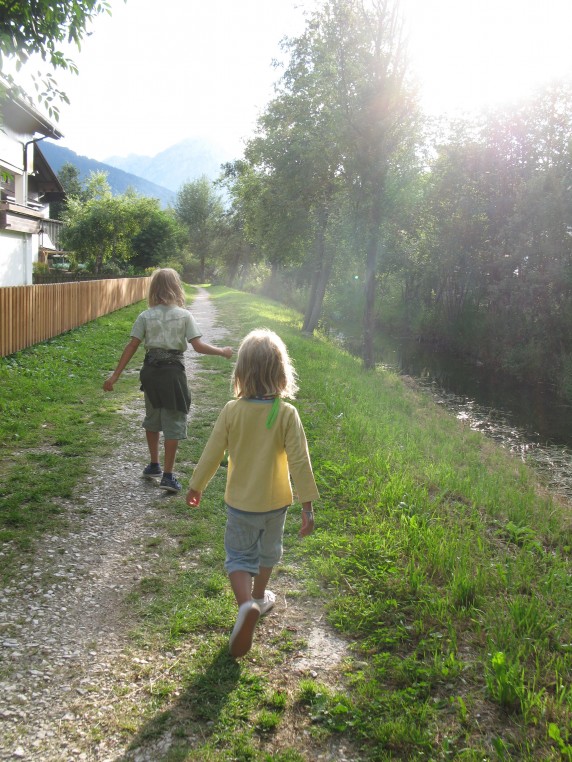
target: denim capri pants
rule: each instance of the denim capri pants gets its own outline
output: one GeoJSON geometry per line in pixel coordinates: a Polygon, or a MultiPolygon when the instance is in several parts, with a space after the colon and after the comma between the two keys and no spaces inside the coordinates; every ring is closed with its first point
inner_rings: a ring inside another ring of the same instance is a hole
{"type": "Polygon", "coordinates": [[[225,567],[226,572],[243,571],[249,572],[252,576],[256,576],[259,572],[260,567],[272,567],[281,560],[283,549],[283,533],[288,506],[276,510],[265,512],[250,512],[238,510],[227,505],[227,521],[224,540],[226,555],[225,567]]]}
{"type": "Polygon", "coordinates": [[[146,414],[142,424],[143,428],[148,431],[155,432],[163,431],[164,439],[183,440],[187,438],[187,413],[181,411],[162,408],[153,408],[145,392],[144,396],[145,402],[145,410],[146,414]]]}

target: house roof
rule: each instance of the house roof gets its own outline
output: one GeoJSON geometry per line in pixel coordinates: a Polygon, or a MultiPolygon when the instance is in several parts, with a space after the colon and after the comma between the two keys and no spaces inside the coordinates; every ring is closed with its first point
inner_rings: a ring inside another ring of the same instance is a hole
{"type": "Polygon", "coordinates": [[[1,118],[11,129],[24,134],[33,134],[38,133],[57,140],[64,135],[39,111],[34,106],[23,94],[18,94],[4,79],[0,77],[0,97],[5,93],[0,105],[1,113],[1,118]]]}
{"type": "Polygon", "coordinates": [[[39,191],[44,194],[47,201],[59,200],[65,198],[65,191],[59,179],[51,167],[41,151],[40,147],[37,142],[34,147],[34,158],[35,178],[37,185],[39,191]]]}

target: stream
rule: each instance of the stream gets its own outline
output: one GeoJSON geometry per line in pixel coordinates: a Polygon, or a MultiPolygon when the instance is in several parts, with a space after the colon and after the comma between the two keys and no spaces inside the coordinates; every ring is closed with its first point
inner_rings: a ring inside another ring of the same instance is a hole
{"type": "Polygon", "coordinates": [[[543,482],[552,491],[572,500],[572,405],[565,403],[544,386],[525,386],[498,374],[493,375],[486,369],[414,341],[389,339],[382,336],[377,345],[378,362],[382,366],[414,378],[420,386],[431,393],[436,401],[473,429],[481,432],[529,463],[540,472],[543,482]]]}

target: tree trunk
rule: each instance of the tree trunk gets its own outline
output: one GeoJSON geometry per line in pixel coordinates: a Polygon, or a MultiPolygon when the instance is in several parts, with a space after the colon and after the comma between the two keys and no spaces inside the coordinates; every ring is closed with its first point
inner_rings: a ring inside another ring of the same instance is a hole
{"type": "Polygon", "coordinates": [[[321,267],[320,262],[316,262],[310,285],[310,286],[302,330],[305,333],[311,333],[314,331],[309,328],[311,316],[313,312],[320,277],[321,267]]]}
{"type": "Polygon", "coordinates": [[[312,334],[317,326],[321,312],[324,297],[332,267],[331,255],[328,255],[325,239],[326,229],[329,215],[326,209],[321,209],[318,215],[319,223],[316,239],[316,263],[310,287],[302,332],[312,334]]]}
{"type": "Polygon", "coordinates": [[[323,302],[331,271],[332,265],[331,257],[323,258],[319,272],[313,302],[306,314],[307,316],[303,330],[308,333],[312,334],[317,326],[321,313],[323,302]]]}
{"type": "Polygon", "coordinates": [[[371,208],[366,257],[365,288],[365,300],[363,322],[363,365],[365,369],[371,369],[375,367],[374,346],[375,320],[375,303],[377,260],[377,256],[380,240],[381,202],[381,192],[371,208]]]}

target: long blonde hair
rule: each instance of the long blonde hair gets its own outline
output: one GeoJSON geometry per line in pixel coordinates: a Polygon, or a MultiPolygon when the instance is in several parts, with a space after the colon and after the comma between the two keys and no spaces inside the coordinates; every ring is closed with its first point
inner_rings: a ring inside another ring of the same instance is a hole
{"type": "Polygon", "coordinates": [[[184,308],[186,302],[186,298],[179,275],[175,269],[168,268],[157,269],[152,275],[148,295],[148,303],[150,307],[161,305],[177,305],[184,308]]]}
{"type": "Polygon", "coordinates": [[[281,338],[275,333],[267,329],[257,329],[250,332],[243,340],[239,348],[236,365],[234,369],[232,384],[235,396],[244,398],[266,396],[288,397],[293,399],[298,389],[296,373],[288,354],[287,348],[281,338]]]}

